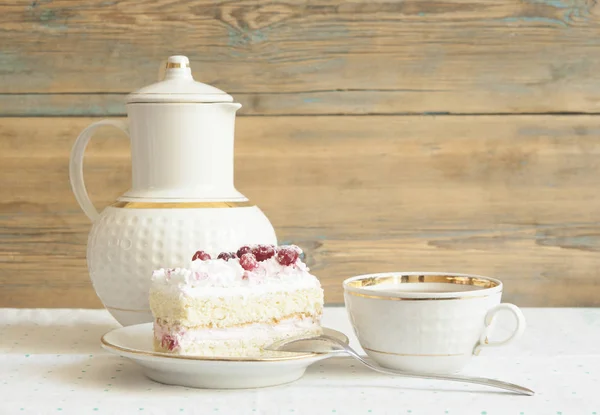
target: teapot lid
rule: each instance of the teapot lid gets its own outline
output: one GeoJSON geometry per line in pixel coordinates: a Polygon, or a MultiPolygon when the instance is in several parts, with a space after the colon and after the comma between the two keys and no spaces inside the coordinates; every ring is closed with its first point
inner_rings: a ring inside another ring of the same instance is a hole
{"type": "Polygon", "coordinates": [[[128,95],[127,103],[220,103],[233,102],[233,97],[221,90],[212,86],[193,80],[188,57],[178,55],[169,57],[166,66],[165,76],[163,80],[140,89],[128,95]]]}

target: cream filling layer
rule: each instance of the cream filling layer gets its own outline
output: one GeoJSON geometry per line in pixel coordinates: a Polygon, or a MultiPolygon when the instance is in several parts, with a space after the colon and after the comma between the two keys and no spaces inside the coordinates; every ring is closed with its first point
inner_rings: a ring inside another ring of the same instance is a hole
{"type": "Polygon", "coordinates": [[[154,336],[160,342],[166,339],[177,348],[184,349],[192,345],[205,342],[236,340],[249,340],[255,343],[265,343],[274,338],[283,338],[306,332],[318,332],[321,330],[320,323],[313,318],[309,317],[302,318],[292,318],[284,320],[277,324],[271,324],[257,323],[240,327],[222,328],[190,328],[154,322],[154,336]]]}

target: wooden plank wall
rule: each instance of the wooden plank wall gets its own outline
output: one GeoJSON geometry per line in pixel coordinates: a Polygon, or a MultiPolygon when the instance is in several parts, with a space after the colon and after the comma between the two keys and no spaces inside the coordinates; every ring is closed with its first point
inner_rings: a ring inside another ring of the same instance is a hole
{"type": "MultiPolygon", "coordinates": [[[[328,303],[342,303],[340,280],[359,273],[395,270],[441,270],[487,274],[506,280],[505,299],[523,306],[600,306],[600,6],[593,0],[342,1],[254,1],[17,0],[0,5],[0,307],[101,307],[88,279],[85,260],[86,236],[90,226],[71,194],[68,179],[68,152],[81,129],[99,117],[123,117],[125,94],[158,79],[165,60],[171,54],[188,55],[196,78],[232,93],[243,105],[236,127],[236,186],[268,214],[282,240],[304,246],[310,267],[324,282],[328,303]]],[[[129,187],[129,144],[108,129],[99,134],[86,155],[86,181],[97,206],[107,205],[129,187]]]]}

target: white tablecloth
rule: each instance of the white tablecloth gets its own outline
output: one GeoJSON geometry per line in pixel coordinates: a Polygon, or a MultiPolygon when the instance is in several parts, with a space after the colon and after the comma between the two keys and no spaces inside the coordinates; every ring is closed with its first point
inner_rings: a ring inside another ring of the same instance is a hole
{"type": "MultiPolygon", "coordinates": [[[[470,415],[600,415],[600,309],[524,309],[528,322],[527,332],[516,344],[502,348],[488,349],[473,360],[464,373],[501,379],[526,386],[538,392],[534,397],[518,396],[480,386],[390,377],[373,372],[345,357],[331,358],[311,366],[303,378],[292,384],[253,390],[203,390],[161,385],[145,378],[138,367],[128,360],[105,352],[99,345],[100,336],[118,325],[105,310],[37,309],[0,309],[0,414],[40,413],[75,414],[293,414],[353,414],[470,415]]],[[[351,337],[351,344],[359,348],[343,308],[327,308],[324,317],[324,325],[344,332],[351,337]]]]}

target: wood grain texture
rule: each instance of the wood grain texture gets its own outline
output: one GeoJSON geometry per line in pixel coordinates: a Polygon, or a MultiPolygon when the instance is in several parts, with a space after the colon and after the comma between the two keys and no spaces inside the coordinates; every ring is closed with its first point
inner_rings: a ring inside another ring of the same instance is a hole
{"type": "Polygon", "coordinates": [[[600,7],[595,0],[464,0],[448,2],[425,0],[399,1],[327,0],[316,3],[298,0],[266,2],[242,1],[91,0],[84,3],[67,0],[19,0],[0,4],[0,114],[7,116],[123,115],[123,94],[159,79],[161,62],[175,52],[190,56],[196,78],[234,94],[244,105],[241,115],[334,114],[513,113],[578,112],[595,113],[600,110],[600,7]]]}
{"type": "MultiPolygon", "coordinates": [[[[0,5],[0,134],[0,306],[99,307],[87,275],[84,252],[89,224],[73,198],[68,182],[68,157],[71,145],[81,129],[98,116],[123,116],[126,93],[162,78],[162,64],[169,55],[180,53],[190,56],[196,78],[225,90],[243,104],[236,130],[237,187],[266,211],[282,240],[304,246],[309,265],[325,284],[328,302],[342,303],[340,281],[358,273],[394,270],[445,270],[493,275],[506,281],[506,300],[527,306],[600,306],[600,241],[599,152],[600,106],[600,7],[595,0],[409,0],[242,1],[17,0],[0,5]]],[[[90,146],[85,167],[90,194],[99,207],[110,203],[128,187],[130,178],[129,143],[108,129],[90,146]]]]}
{"type": "MultiPolygon", "coordinates": [[[[327,302],[342,303],[340,282],[348,276],[370,272],[398,270],[440,270],[491,275],[505,280],[505,300],[525,306],[599,306],[600,198],[600,125],[596,116],[427,116],[343,117],[328,116],[278,117],[243,117],[237,121],[236,156],[236,187],[262,208],[275,225],[280,241],[297,243],[306,250],[308,264],[325,285],[327,302]]],[[[0,306],[41,307],[92,307],[100,305],[89,282],[85,261],[85,247],[89,223],[72,196],[68,182],[68,154],[76,135],[93,119],[73,118],[4,118],[0,124],[0,306]]],[[[110,203],[130,185],[128,141],[109,129],[103,130],[87,152],[85,170],[87,185],[98,207],[110,203]]]]}

